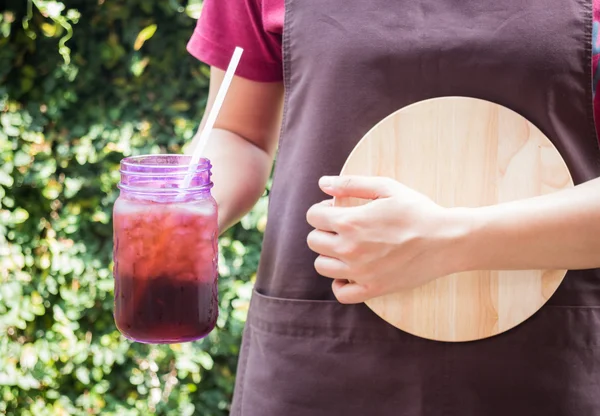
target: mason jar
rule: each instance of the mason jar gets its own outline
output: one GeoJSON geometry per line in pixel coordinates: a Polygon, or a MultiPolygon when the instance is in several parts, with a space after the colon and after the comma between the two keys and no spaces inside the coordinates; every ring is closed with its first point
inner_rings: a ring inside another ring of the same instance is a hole
{"type": "Polygon", "coordinates": [[[205,159],[190,168],[191,157],[182,155],[150,155],[125,158],[121,163],[120,195],[115,203],[113,213],[114,249],[114,282],[115,294],[114,317],[117,328],[127,338],[137,342],[157,344],[189,342],[203,338],[214,329],[218,313],[217,265],[218,259],[218,238],[217,205],[211,194],[211,163],[205,159]],[[182,188],[185,177],[193,174],[189,187],[182,188]]]}

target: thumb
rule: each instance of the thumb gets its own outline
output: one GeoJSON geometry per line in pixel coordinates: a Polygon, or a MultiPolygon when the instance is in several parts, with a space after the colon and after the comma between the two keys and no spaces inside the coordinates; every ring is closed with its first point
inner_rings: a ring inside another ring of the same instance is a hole
{"type": "Polygon", "coordinates": [[[394,182],[391,178],[379,177],[355,176],[325,176],[320,179],[319,184],[320,188],[328,195],[336,197],[350,197],[373,200],[392,196],[394,182]]]}

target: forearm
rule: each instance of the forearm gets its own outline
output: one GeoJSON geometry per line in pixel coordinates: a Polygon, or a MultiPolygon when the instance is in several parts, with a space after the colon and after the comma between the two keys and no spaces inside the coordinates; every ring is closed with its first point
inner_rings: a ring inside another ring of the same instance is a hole
{"type": "MultiPolygon", "coordinates": [[[[263,193],[272,167],[273,157],[260,148],[236,134],[226,130],[214,129],[202,156],[210,159],[212,166],[212,177],[214,185],[212,193],[219,206],[219,229],[221,233],[241,219],[255,204],[263,193]]],[[[191,154],[196,144],[197,136],[186,153],[191,154]]]]}
{"type": "Polygon", "coordinates": [[[460,215],[464,215],[469,224],[469,231],[459,244],[463,263],[459,268],[473,270],[514,270],[537,269],[583,269],[600,267],[600,178],[571,189],[535,198],[487,207],[463,210],[460,215]]]}

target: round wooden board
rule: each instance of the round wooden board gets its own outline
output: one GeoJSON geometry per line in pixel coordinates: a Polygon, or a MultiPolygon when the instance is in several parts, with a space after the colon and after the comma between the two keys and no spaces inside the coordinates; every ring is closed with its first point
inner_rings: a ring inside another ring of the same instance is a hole
{"type": "MultiPolygon", "coordinates": [[[[423,101],[404,108],[386,118],[369,131],[352,152],[342,170],[341,175],[387,176],[425,194],[442,206],[478,207],[546,194],[574,186],[569,170],[557,150],[538,128],[513,111],[493,103],[477,99],[461,97],[445,97],[423,101]]],[[[446,276],[416,289],[372,299],[365,303],[380,317],[396,327],[414,335],[433,340],[453,342],[471,341],[497,335],[518,325],[530,317],[544,305],[563,280],[567,270],[531,270],[527,271],[477,271],[446,276]]],[[[368,201],[347,198],[334,201],[337,206],[358,206],[368,201]]]]}

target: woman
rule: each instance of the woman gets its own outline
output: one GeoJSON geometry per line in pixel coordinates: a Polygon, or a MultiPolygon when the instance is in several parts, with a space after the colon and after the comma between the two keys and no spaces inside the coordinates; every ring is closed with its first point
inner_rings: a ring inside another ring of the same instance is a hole
{"type": "Polygon", "coordinates": [[[600,414],[600,202],[600,156],[592,108],[592,1],[572,0],[426,0],[420,1],[360,0],[205,0],[203,14],[187,49],[212,67],[209,107],[236,44],[246,50],[206,153],[213,163],[221,230],[230,226],[252,207],[263,191],[279,143],[262,258],[240,356],[232,415],[256,416],[337,415],[550,415],[573,416],[600,414]],[[404,106],[427,98],[459,95],[485,99],[509,107],[533,122],[553,141],[567,163],[577,187],[544,197],[480,209],[446,209],[390,179],[354,177],[344,181],[335,176],[360,138],[381,119],[404,106]],[[391,327],[360,302],[371,297],[422,284],[454,271],[481,269],[530,269],[563,268],[571,270],[558,291],[541,310],[523,324],[497,337],[470,343],[443,343],[424,340],[391,327]],[[373,200],[363,209],[331,207],[333,196],[354,196],[373,200]]]}

